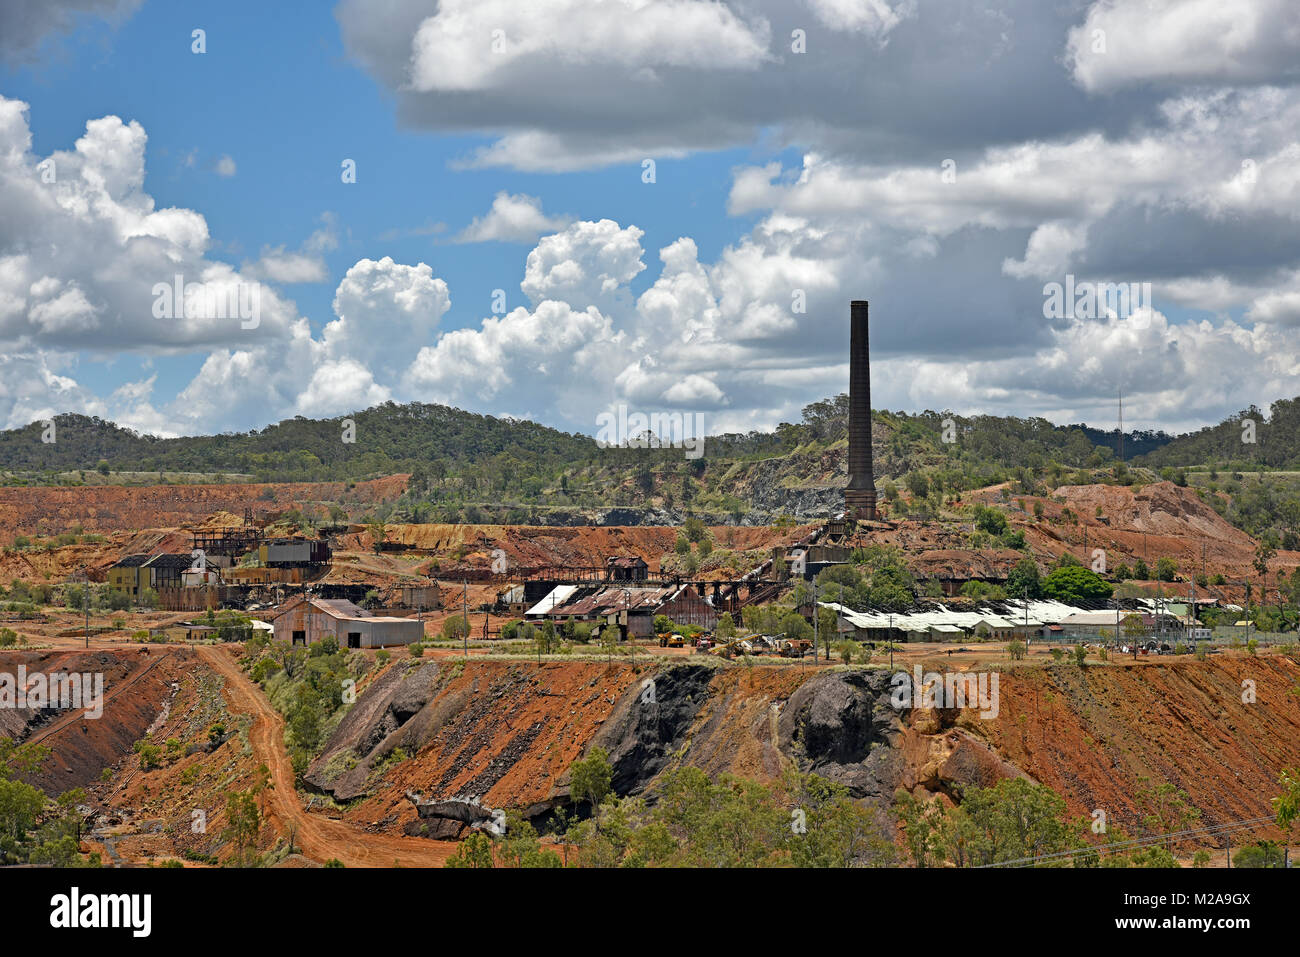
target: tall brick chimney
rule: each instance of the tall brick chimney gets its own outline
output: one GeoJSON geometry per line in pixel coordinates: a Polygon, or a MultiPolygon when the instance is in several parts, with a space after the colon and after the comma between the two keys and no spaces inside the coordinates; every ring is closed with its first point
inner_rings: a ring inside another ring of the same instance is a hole
{"type": "Polygon", "coordinates": [[[870,380],[868,326],[868,301],[854,300],[851,304],[850,371],[848,446],[848,482],[845,492],[846,517],[855,520],[874,520],[878,518],[872,459],[870,380]]]}

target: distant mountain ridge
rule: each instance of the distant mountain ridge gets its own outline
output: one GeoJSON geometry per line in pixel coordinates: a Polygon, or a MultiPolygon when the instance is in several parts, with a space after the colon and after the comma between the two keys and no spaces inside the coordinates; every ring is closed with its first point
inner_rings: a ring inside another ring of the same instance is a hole
{"type": "MultiPolygon", "coordinates": [[[[544,490],[568,491],[568,479],[582,477],[591,489],[641,486],[647,495],[670,474],[682,473],[684,498],[690,499],[689,481],[720,474],[722,465],[775,459],[766,480],[786,486],[833,484],[847,435],[847,396],[841,395],[805,406],[800,423],[781,423],[773,431],[709,436],[704,461],[683,461],[681,449],[604,449],[590,436],[560,431],[531,421],[492,417],[436,404],[388,402],[350,415],[321,419],[294,417],[256,431],[172,438],[146,436],[99,418],[68,414],[55,417],[53,442],[43,422],[0,432],[0,469],[38,482],[53,481],[59,473],[86,471],[248,474],[262,481],[354,481],[397,472],[413,472],[415,489],[457,487],[478,492],[480,500],[491,501],[494,493],[522,502],[539,501],[544,490]]],[[[1040,418],[958,415],[947,412],[902,413],[877,410],[872,414],[877,478],[896,478],[915,470],[928,470],[949,488],[956,473],[970,482],[995,482],[1025,470],[1058,465],[1078,469],[1112,465],[1120,447],[1120,434],[1081,424],[1061,426],[1040,418]]],[[[1123,435],[1124,460],[1153,468],[1257,463],[1278,469],[1300,461],[1300,398],[1275,402],[1267,419],[1253,407],[1219,424],[1181,435],[1135,430],[1123,435]],[[1255,436],[1254,444],[1243,440],[1244,430],[1255,436]]],[[[626,504],[610,496],[595,495],[603,504],[626,504]]]]}
{"type": "Polygon", "coordinates": [[[0,470],[40,472],[95,469],[102,464],[119,471],[231,472],[256,474],[265,480],[346,479],[402,470],[401,464],[444,462],[448,467],[503,454],[529,457],[541,463],[559,465],[597,453],[598,449],[590,437],[562,432],[530,421],[491,417],[435,404],[390,402],[345,416],[323,419],[296,417],[250,432],[168,438],[144,435],[98,418],[68,413],[55,417],[53,441],[43,441],[45,426],[40,421],[20,429],[0,431],[0,470]]]}

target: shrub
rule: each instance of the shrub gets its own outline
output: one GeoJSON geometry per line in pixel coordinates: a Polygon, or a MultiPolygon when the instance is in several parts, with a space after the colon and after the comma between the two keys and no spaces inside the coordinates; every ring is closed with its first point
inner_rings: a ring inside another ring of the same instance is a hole
{"type": "Polygon", "coordinates": [[[1281,868],[1286,866],[1286,856],[1280,844],[1272,841],[1260,841],[1255,844],[1242,847],[1233,857],[1233,866],[1249,868],[1281,868]]]}
{"type": "Polygon", "coordinates": [[[142,741],[137,742],[136,749],[140,756],[140,765],[142,769],[148,770],[159,766],[162,754],[162,750],[159,746],[142,741]]]}
{"type": "Polygon", "coordinates": [[[1069,602],[1089,599],[1094,600],[1109,598],[1113,592],[1112,586],[1088,569],[1076,564],[1067,564],[1057,568],[1046,577],[1043,586],[1045,596],[1058,601],[1069,602]]]}

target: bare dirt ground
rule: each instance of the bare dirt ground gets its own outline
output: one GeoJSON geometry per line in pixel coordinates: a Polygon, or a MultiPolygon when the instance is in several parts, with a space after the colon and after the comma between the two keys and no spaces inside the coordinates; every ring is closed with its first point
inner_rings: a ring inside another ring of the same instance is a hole
{"type": "MultiPolygon", "coordinates": [[[[0,488],[0,545],[19,534],[54,535],[78,526],[105,539],[49,548],[0,550],[0,581],[57,582],[84,574],[99,582],[112,562],[129,552],[189,551],[189,529],[241,521],[244,506],[264,515],[292,507],[338,500],[366,504],[394,499],[405,486],[406,476],[397,475],[347,488],[341,483],[258,485],[53,488],[0,488]]],[[[1020,495],[1001,485],[966,493],[964,501],[999,505],[1013,528],[1023,531],[1031,554],[1045,564],[1068,552],[1092,565],[1100,548],[1110,569],[1143,558],[1151,568],[1162,556],[1177,560],[1180,573],[1225,574],[1230,581],[1254,580],[1255,541],[1223,520],[1191,489],[1163,481],[1137,489],[1107,485],[1064,486],[1043,497],[1020,495]]],[[[509,568],[552,566],[601,567],[610,555],[639,555],[655,573],[672,550],[679,529],[653,526],[567,527],[391,523],[386,527],[386,540],[407,550],[376,552],[370,531],[356,529],[331,539],[336,556],[321,581],[382,587],[432,578],[459,594],[461,578],[469,577],[472,597],[491,599],[508,576],[491,576],[492,564],[503,557],[509,568]]],[[[910,561],[968,568],[975,577],[1004,569],[1015,555],[969,547],[973,526],[967,521],[917,522],[903,519],[860,536],[861,542],[898,546],[910,561]]],[[[815,525],[788,527],[720,527],[712,529],[715,555],[703,560],[696,579],[729,579],[765,560],[773,547],[791,545],[808,535],[815,525]]],[[[1300,552],[1279,551],[1272,563],[1274,573],[1300,566],[1300,552]]],[[[1230,584],[1196,592],[1240,601],[1239,586],[1230,584]]]]}
{"type": "MultiPolygon", "coordinates": [[[[112,781],[89,786],[96,800],[123,816],[122,825],[99,832],[86,842],[116,864],[149,862],[211,847],[213,838],[189,839],[190,807],[207,807],[209,834],[222,828],[224,793],[249,787],[264,764],[271,781],[261,800],[269,826],[264,849],[291,834],[304,862],[337,859],[349,866],[441,866],[457,845],[401,833],[416,815],[405,793],[483,792],[489,807],[524,807],[549,798],[604,725],[618,700],[658,663],[683,660],[689,650],[642,647],[634,661],[625,656],[535,660],[501,657],[490,644],[473,647],[464,666],[459,649],[427,649],[424,656],[448,666],[437,695],[456,716],[411,754],[383,771],[369,795],[339,811],[309,811],[303,806],[284,741],[284,720],[238,665],[239,646],[141,646],[93,638],[90,649],[68,636],[45,652],[10,652],[70,667],[106,655],[120,660],[102,720],[90,723],[71,715],[33,730],[61,757],[51,771],[57,784],[67,764],[116,766],[112,781]],[[211,754],[190,752],[153,770],[142,770],[129,747],[153,721],[158,741],[174,736],[187,745],[203,741],[212,719],[241,735],[211,754]]],[[[1189,656],[1091,661],[1086,668],[1052,661],[1045,648],[1036,648],[1028,661],[1011,662],[1003,645],[990,643],[950,655],[946,644],[909,645],[894,654],[894,665],[932,670],[995,670],[1001,674],[999,715],[988,721],[964,714],[935,723],[933,713],[913,712],[903,750],[912,780],[922,789],[943,778],[945,761],[962,759],[961,735],[981,740],[1003,761],[1060,792],[1075,817],[1103,807],[1112,821],[1136,834],[1143,831],[1136,797],[1144,779],[1175,784],[1201,811],[1204,825],[1268,815],[1280,768],[1300,765],[1300,664],[1280,653],[1224,652],[1201,662],[1189,656]],[[1242,700],[1247,681],[1256,699],[1242,700]]],[[[780,773],[783,759],[776,745],[774,717],[801,684],[835,664],[765,659],[751,667],[718,666],[691,735],[690,761],[713,773],[729,772],[769,779],[780,773]]],[[[1282,836],[1266,828],[1234,838],[1234,844],[1282,836]]]]}
{"type": "Polygon", "coordinates": [[[255,753],[271,771],[271,798],[268,810],[282,831],[291,827],[295,833],[295,842],[305,855],[323,862],[335,857],[348,867],[440,867],[456,850],[456,842],[445,842],[365,831],[353,824],[309,813],[302,808],[295,788],[292,764],[284,746],[284,721],[232,658],[227,647],[209,646],[198,649],[201,659],[226,679],[226,690],[233,710],[253,717],[249,736],[255,753]]]}
{"type": "MultiPolygon", "coordinates": [[[[111,654],[120,656],[102,728],[69,716],[32,731],[62,757],[54,777],[118,759],[116,777],[97,792],[111,806],[148,808],[150,818],[122,824],[132,832],[95,845],[128,863],[174,854],[189,806],[166,798],[182,791],[181,773],[200,774],[192,798],[213,803],[223,791],[247,787],[264,763],[272,779],[264,800],[271,838],[293,834],[306,859],[360,866],[438,866],[457,846],[401,834],[416,813],[404,793],[437,784],[446,792],[492,778],[486,797],[494,806],[519,806],[546,799],[608,718],[614,702],[652,661],[679,660],[691,650],[642,646],[635,661],[576,654],[569,660],[504,660],[493,643],[472,643],[464,670],[446,681],[444,693],[468,699],[485,691],[500,697],[467,711],[463,722],[386,771],[376,792],[344,810],[322,814],[303,807],[284,742],[284,721],[237,665],[234,648],[142,645],[131,636],[138,628],[170,626],[194,614],[138,612],[98,614],[88,650],[76,614],[49,607],[38,620],[4,622],[31,644],[27,655],[111,654]],[[247,724],[248,754],[226,745],[214,755],[193,753],[161,769],[141,771],[129,748],[169,700],[175,706],[161,733],[200,743],[205,732],[175,713],[202,703],[221,719],[247,724]]],[[[1143,778],[1175,783],[1213,823],[1266,814],[1279,768],[1300,764],[1300,671],[1292,659],[1272,653],[1089,662],[1087,669],[1052,661],[1048,647],[1034,645],[1026,662],[1011,662],[1002,644],[969,644],[964,652],[950,645],[908,645],[893,656],[896,665],[958,670],[997,669],[1002,675],[1002,711],[995,721],[916,729],[914,778],[919,784],[939,778],[950,733],[976,735],[1005,761],[1062,793],[1074,815],[1108,807],[1115,820],[1136,828],[1135,796],[1143,778]],[[1242,682],[1254,682],[1258,704],[1242,703],[1242,682]]],[[[0,489],[0,535],[57,534],[79,523],[107,541],[0,553],[0,579],[58,583],[77,570],[97,575],[122,553],[188,549],[187,528],[230,521],[246,507],[274,509],[354,495],[364,503],[398,495],[406,477],[396,476],[347,490],[341,483],[72,489],[0,489]]],[[[1108,550],[1108,563],[1173,556],[1184,570],[1253,577],[1254,541],[1219,518],[1190,490],[1161,482],[1139,490],[1106,486],[1065,487],[1042,499],[982,489],[966,499],[999,503],[1038,559],[1048,562],[1067,550],[1089,563],[1094,547],[1108,550]]],[[[430,638],[461,605],[460,569],[487,569],[499,548],[513,565],[601,565],[610,554],[640,554],[654,570],[677,538],[675,527],[556,528],[507,526],[393,525],[388,539],[412,546],[410,551],[375,553],[367,531],[340,536],[330,580],[392,584],[429,575],[442,581],[444,608],[424,617],[430,638]]],[[[710,770],[767,776],[780,769],[768,719],[799,686],[827,663],[765,661],[751,670],[723,667],[712,681],[695,747],[710,770]]],[[[909,557],[933,548],[982,555],[968,547],[970,524],[904,521],[872,532],[866,540],[898,545],[909,557]]],[[[811,527],[714,529],[716,546],[752,557],[801,539],[811,527]]],[[[470,608],[495,599],[497,580],[469,581],[470,608]]],[[[453,666],[461,649],[426,649],[426,657],[453,666]]],[[[1274,563],[1284,569],[1300,563],[1300,554],[1281,552],[1274,563]]],[[[479,636],[484,615],[471,611],[472,635],[479,636]]],[[[516,616],[490,616],[491,631],[516,616]]]]}
{"type": "Polygon", "coordinates": [[[396,475],[357,483],[350,489],[343,482],[200,485],[0,487],[0,544],[11,544],[16,535],[55,535],[79,525],[89,532],[101,533],[147,529],[170,529],[200,525],[215,513],[225,512],[241,521],[246,506],[259,512],[274,511],[313,503],[346,501],[361,504],[375,504],[397,498],[404,489],[409,475],[396,475]]]}
{"type": "MultiPolygon", "coordinates": [[[[0,713],[0,733],[26,744],[38,744],[50,749],[50,755],[39,770],[26,778],[52,795],[97,781],[103,767],[117,762],[148,729],[192,655],[188,648],[119,650],[69,644],[66,648],[40,651],[7,651],[0,653],[0,671],[17,676],[21,665],[29,676],[39,672],[50,676],[61,672],[99,679],[103,699],[87,720],[88,697],[79,702],[87,707],[42,710],[5,708],[0,713]]],[[[92,694],[97,683],[87,681],[92,694]]]]}
{"type": "MultiPolygon", "coordinates": [[[[1140,558],[1153,568],[1160,557],[1174,558],[1182,574],[1205,572],[1208,577],[1220,572],[1230,579],[1259,578],[1252,566],[1257,541],[1224,520],[1190,488],[1177,486],[1171,482],[1159,482],[1139,488],[1105,485],[1062,486],[1047,497],[1022,496],[1011,492],[1003,501],[1001,486],[970,493],[972,499],[987,502],[1000,501],[1008,508],[1011,525],[1024,531],[1030,548],[1041,557],[1055,557],[1067,550],[1089,565],[1094,559],[1094,549],[1105,549],[1108,569],[1126,563],[1131,566],[1140,558]],[[1032,512],[1037,502],[1043,509],[1043,520],[1037,520],[1032,512]]],[[[1270,565],[1288,570],[1300,564],[1300,552],[1279,551],[1270,565]]]]}

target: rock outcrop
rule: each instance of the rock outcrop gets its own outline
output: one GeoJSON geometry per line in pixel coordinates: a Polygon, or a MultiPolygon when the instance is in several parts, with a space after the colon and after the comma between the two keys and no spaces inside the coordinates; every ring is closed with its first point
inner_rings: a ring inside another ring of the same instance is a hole
{"type": "Polygon", "coordinates": [[[697,714],[709,696],[714,669],[704,664],[686,664],[661,670],[632,686],[623,696],[593,742],[609,751],[613,773],[611,785],[618,794],[638,794],[665,767],[670,755],[680,749],[697,714]]]}
{"type": "Polygon", "coordinates": [[[904,729],[902,717],[890,704],[888,671],[821,673],[805,683],[790,696],[778,723],[779,747],[801,770],[812,772],[847,786],[853,797],[889,799],[902,779],[901,759],[897,746],[904,729]]]}
{"type": "Polygon", "coordinates": [[[399,747],[409,754],[414,752],[435,723],[458,705],[456,700],[440,696],[433,705],[439,670],[437,663],[429,662],[409,670],[401,664],[391,667],[371,684],[347,712],[319,755],[303,776],[308,785],[341,801],[351,800],[369,792],[368,781],[375,766],[399,747]]]}

